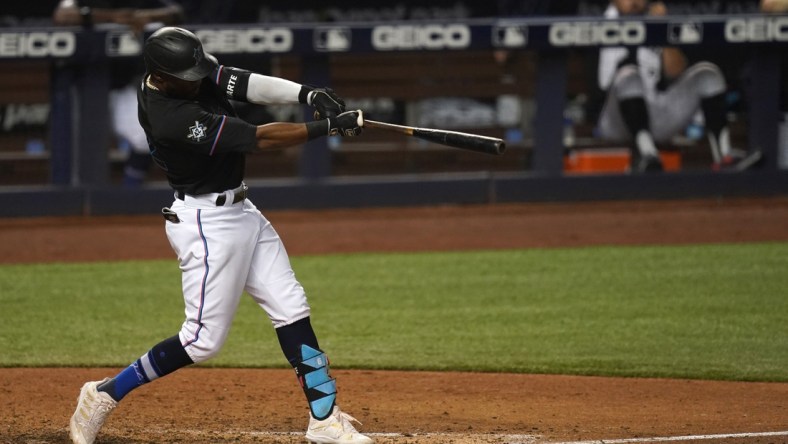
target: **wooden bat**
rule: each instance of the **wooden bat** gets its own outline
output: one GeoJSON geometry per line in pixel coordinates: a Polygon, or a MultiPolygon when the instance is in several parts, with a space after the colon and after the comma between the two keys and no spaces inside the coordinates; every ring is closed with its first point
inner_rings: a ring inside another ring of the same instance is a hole
{"type": "Polygon", "coordinates": [[[405,126],[365,119],[364,120],[364,127],[381,129],[387,131],[403,134],[443,145],[466,150],[495,155],[499,155],[503,154],[506,148],[505,142],[501,139],[473,134],[436,129],[405,126]]]}

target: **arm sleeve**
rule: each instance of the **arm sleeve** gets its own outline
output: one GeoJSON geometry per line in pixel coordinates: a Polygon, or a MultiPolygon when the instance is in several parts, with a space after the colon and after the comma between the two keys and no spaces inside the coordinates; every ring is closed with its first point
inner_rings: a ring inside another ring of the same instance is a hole
{"type": "Polygon", "coordinates": [[[286,79],[258,74],[246,70],[220,65],[214,70],[214,80],[220,90],[224,91],[228,99],[263,105],[274,104],[296,104],[300,103],[301,84],[286,79]]]}
{"type": "Polygon", "coordinates": [[[296,104],[301,103],[299,97],[302,88],[301,84],[284,79],[252,73],[248,81],[247,100],[252,103],[259,104],[296,104]]]}

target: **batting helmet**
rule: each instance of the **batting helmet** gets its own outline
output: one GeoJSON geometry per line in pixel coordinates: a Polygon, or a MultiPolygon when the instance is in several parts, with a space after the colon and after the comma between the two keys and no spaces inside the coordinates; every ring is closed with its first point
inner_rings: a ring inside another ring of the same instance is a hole
{"type": "Polygon", "coordinates": [[[155,32],[146,40],[143,54],[146,67],[149,72],[157,71],[162,72],[183,80],[192,81],[200,80],[208,75],[216,65],[216,59],[211,55],[204,52],[202,44],[198,37],[190,31],[175,27],[163,27],[155,32]]]}

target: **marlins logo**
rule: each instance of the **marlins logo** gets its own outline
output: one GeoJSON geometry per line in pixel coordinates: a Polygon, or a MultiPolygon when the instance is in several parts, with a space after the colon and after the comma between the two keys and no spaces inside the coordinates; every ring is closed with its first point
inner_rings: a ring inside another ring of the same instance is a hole
{"type": "Polygon", "coordinates": [[[207,127],[199,122],[200,121],[195,121],[195,125],[189,127],[189,133],[186,138],[193,140],[194,142],[198,142],[206,138],[207,134],[206,133],[207,127]]]}
{"type": "Polygon", "coordinates": [[[199,48],[194,48],[193,59],[194,57],[195,62],[195,66],[199,65],[199,64],[202,60],[204,57],[202,51],[199,50],[199,48]]]}

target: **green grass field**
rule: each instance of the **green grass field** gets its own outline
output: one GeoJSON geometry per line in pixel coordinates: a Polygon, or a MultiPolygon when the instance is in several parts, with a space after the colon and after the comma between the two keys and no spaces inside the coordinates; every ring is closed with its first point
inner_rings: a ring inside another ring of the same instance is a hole
{"type": "MultiPolygon", "coordinates": [[[[291,258],[295,271],[308,293],[313,310],[313,324],[335,368],[492,371],[745,380],[788,381],[788,243],[639,247],[607,247],[414,254],[356,254],[291,258]]],[[[160,340],[177,333],[183,316],[179,268],[174,260],[161,261],[0,266],[0,366],[126,366],[160,340]]],[[[265,313],[245,296],[222,354],[206,365],[241,367],[283,367],[287,366],[265,313]]]]}

